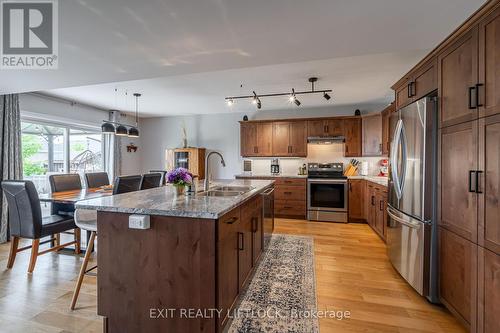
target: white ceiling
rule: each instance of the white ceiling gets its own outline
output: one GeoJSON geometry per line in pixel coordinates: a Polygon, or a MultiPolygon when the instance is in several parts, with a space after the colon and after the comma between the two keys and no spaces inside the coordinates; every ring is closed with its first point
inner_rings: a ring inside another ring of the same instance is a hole
{"type": "MultiPolygon", "coordinates": [[[[307,77],[314,74],[322,78],[317,87],[334,89],[335,103],[356,103],[364,101],[385,100],[390,96],[389,86],[424,54],[424,50],[432,48],[485,2],[485,0],[323,0],[296,1],[292,0],[142,0],[73,0],[59,2],[59,70],[5,70],[0,72],[0,93],[42,91],[109,108],[115,106],[114,87],[142,92],[141,110],[150,115],[223,112],[219,97],[239,92],[240,82],[245,85],[245,94],[252,90],[264,92],[287,90],[292,87],[307,88],[307,77]],[[112,83],[101,87],[80,87],[78,86],[112,83]],[[155,79],[133,82],[121,81],[155,79]]],[[[279,102],[263,102],[271,107],[279,102]]]]}

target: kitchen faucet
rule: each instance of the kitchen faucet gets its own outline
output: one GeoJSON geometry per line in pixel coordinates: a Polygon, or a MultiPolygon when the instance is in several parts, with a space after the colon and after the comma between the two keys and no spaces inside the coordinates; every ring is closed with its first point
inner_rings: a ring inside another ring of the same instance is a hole
{"type": "Polygon", "coordinates": [[[210,177],[209,162],[210,156],[214,154],[219,155],[221,159],[221,163],[224,168],[226,165],[223,157],[222,154],[216,151],[212,151],[208,153],[205,160],[205,168],[206,176],[204,182],[204,190],[207,191],[209,190],[210,177]]]}

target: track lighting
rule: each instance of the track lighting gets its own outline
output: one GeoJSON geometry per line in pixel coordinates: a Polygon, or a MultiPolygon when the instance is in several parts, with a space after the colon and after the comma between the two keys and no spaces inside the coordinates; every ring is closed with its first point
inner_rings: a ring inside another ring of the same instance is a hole
{"type": "Polygon", "coordinates": [[[292,94],[288,93],[290,92],[280,93],[261,94],[257,96],[254,90],[252,95],[232,96],[225,98],[227,105],[230,106],[234,104],[236,99],[250,99],[253,104],[257,106],[258,109],[261,109],[262,105],[261,98],[266,97],[288,96],[290,102],[293,102],[296,106],[300,106],[301,102],[297,99],[297,95],[313,94],[317,94],[321,93],[326,100],[330,100],[331,96],[327,93],[331,93],[332,91],[331,89],[325,90],[315,90],[315,83],[319,79],[316,77],[312,77],[307,80],[311,83],[311,91],[297,91],[296,93],[294,89],[292,89],[292,94]]]}

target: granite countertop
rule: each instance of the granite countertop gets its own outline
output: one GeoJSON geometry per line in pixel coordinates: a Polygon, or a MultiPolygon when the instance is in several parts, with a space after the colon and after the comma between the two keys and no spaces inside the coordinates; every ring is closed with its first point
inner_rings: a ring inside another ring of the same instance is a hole
{"type": "Polygon", "coordinates": [[[269,174],[271,173],[265,174],[257,174],[253,173],[251,174],[239,174],[235,175],[235,178],[307,178],[307,175],[289,174],[269,174]]]}
{"type": "MultiPolygon", "coordinates": [[[[102,211],[123,213],[198,218],[216,219],[238,206],[252,197],[261,193],[273,184],[274,180],[252,180],[242,179],[240,180],[215,180],[211,182],[211,187],[226,185],[249,185],[254,187],[254,189],[241,195],[230,197],[212,197],[196,195],[192,196],[182,195],[176,196],[174,186],[168,186],[116,195],[88,200],[80,201],[75,204],[77,209],[86,209],[102,211]]],[[[200,180],[198,189],[203,189],[203,185],[200,180]]]]}
{"type": "Polygon", "coordinates": [[[349,176],[348,179],[363,179],[369,181],[370,181],[379,185],[386,186],[387,188],[388,184],[388,177],[380,176],[349,176]]]}

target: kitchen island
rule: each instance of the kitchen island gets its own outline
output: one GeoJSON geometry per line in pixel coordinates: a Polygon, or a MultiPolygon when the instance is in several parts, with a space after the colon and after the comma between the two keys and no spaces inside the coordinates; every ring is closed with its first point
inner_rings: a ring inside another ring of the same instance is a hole
{"type": "Polygon", "coordinates": [[[201,192],[191,196],[175,194],[174,188],[169,186],[78,202],[77,209],[97,209],[98,261],[98,314],[104,317],[104,331],[109,332],[221,332],[227,322],[232,308],[247,281],[263,250],[264,238],[263,231],[262,194],[274,187],[272,180],[231,180],[214,182],[211,187],[226,188],[248,186],[252,188],[248,192],[227,196],[211,196],[201,192]],[[149,219],[149,223],[134,223],[134,218],[143,222],[149,219]]]}

